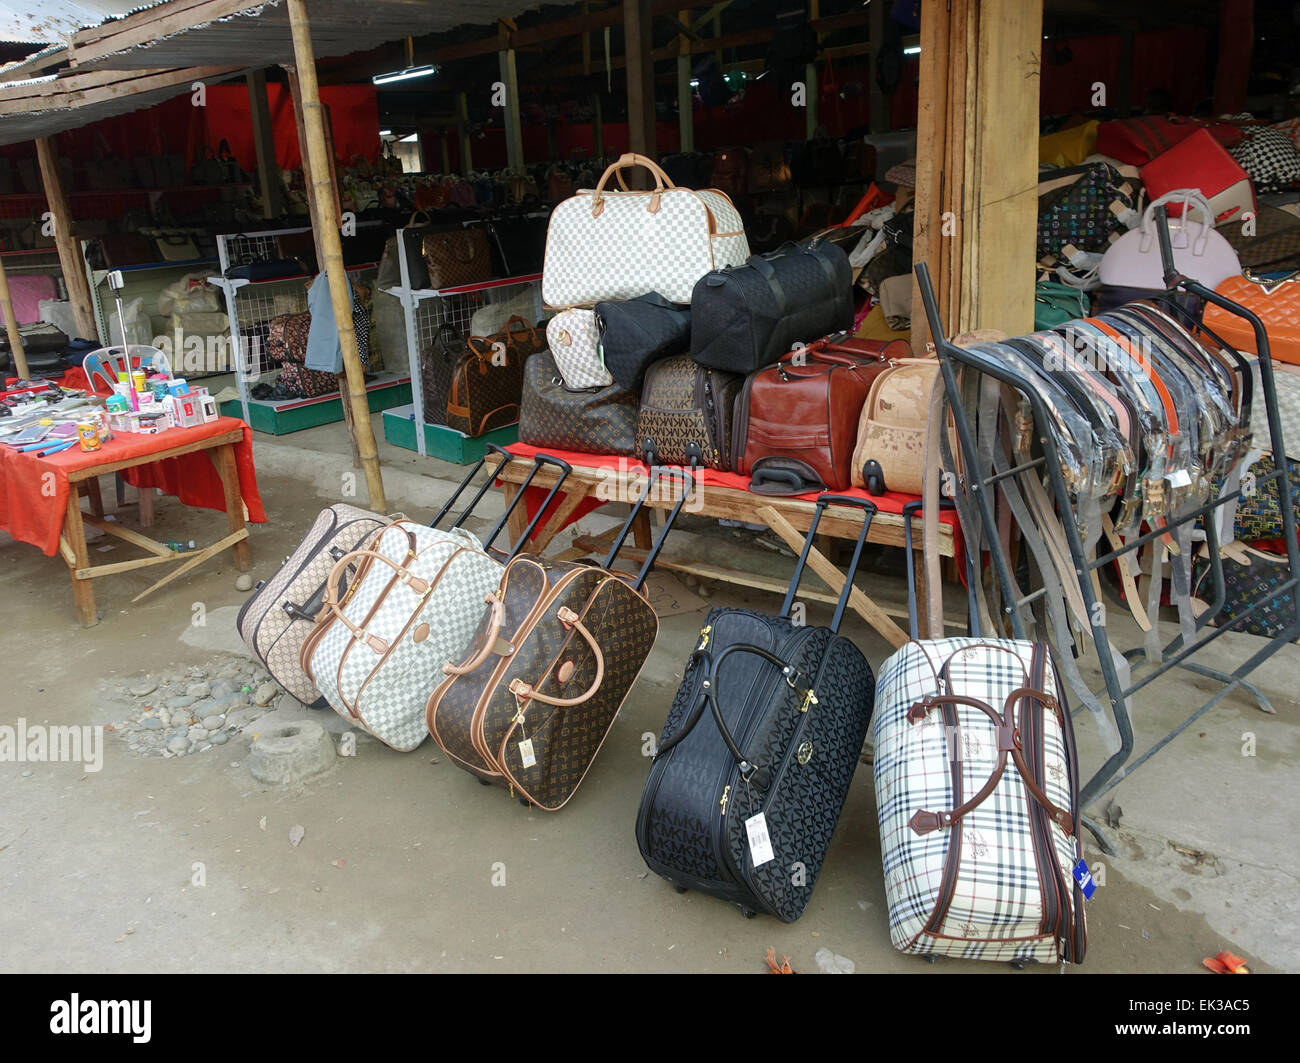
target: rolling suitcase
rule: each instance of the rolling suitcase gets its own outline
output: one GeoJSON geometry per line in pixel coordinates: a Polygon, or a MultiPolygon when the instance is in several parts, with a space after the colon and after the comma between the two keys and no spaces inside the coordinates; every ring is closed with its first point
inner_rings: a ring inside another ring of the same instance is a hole
{"type": "MultiPolygon", "coordinates": [[[[1050,649],[1045,643],[976,637],[908,642],[881,666],[874,717],[874,776],[891,940],[900,952],[1015,962],[1082,962],[1086,948],[1085,898],[1093,889],[1075,829],[1080,820],[1078,763],[1070,713],[1050,649]]],[[[908,510],[907,563],[911,569],[910,514],[908,510]]]]}
{"type": "Polygon", "coordinates": [[[852,642],[837,634],[876,506],[867,500],[824,494],[819,499],[779,617],[728,607],[710,611],[667,719],[640,804],[636,829],[638,846],[648,866],[683,892],[693,888],[739,905],[747,917],[763,911],[790,923],[802,914],[810,898],[856,769],[872,712],[874,681],[868,661],[852,642]],[[849,569],[830,627],[798,626],[789,616],[820,518],[828,505],[853,506],[866,512],[849,569]]]}
{"type": "Polygon", "coordinates": [[[642,587],[672,524],[689,494],[687,474],[655,468],[602,565],[523,556],[513,559],[506,567],[466,658],[444,666],[447,677],[428,699],[426,718],[429,732],[451,759],[481,780],[506,787],[525,804],[556,812],[570,799],[588,771],[654,643],[659,621],[642,587]],[[609,570],[646,498],[663,478],[681,478],[684,487],[634,581],[609,570]]]}
{"type": "MultiPolygon", "coordinates": [[[[520,490],[487,536],[486,546],[460,526],[494,481],[490,476],[447,533],[400,518],[388,523],[351,552],[340,552],[323,582],[323,594],[314,625],[301,644],[300,667],[338,714],[398,751],[412,751],[427,737],[422,713],[429,691],[437,684],[444,659],[463,653],[482,615],[484,594],[495,586],[503,568],[502,560],[522,548],[541,514],[532,521],[506,556],[490,548],[524,493],[520,490]]],[[[432,523],[439,523],[485,462],[486,454],[452,495],[432,523]]],[[[551,498],[568,472],[565,465],[551,498]]],[[[533,476],[542,463],[534,462],[533,476]]]]}

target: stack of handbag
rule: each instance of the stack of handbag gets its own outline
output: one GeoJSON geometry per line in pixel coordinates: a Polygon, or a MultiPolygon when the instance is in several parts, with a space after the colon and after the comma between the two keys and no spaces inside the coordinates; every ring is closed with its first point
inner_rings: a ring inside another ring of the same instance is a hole
{"type": "Polygon", "coordinates": [[[527,366],[545,348],[541,331],[518,315],[510,317],[501,330],[486,336],[471,336],[463,339],[455,327],[445,322],[440,326],[431,345],[421,354],[421,384],[425,423],[442,424],[475,438],[519,421],[527,366]]]}

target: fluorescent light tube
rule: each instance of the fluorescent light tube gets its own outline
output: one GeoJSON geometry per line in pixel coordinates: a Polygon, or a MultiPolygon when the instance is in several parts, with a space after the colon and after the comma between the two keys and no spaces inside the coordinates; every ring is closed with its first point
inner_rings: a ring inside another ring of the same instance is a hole
{"type": "Polygon", "coordinates": [[[372,76],[372,84],[381,85],[409,79],[429,76],[435,74],[439,68],[435,65],[429,64],[425,65],[409,67],[402,70],[372,76]]]}

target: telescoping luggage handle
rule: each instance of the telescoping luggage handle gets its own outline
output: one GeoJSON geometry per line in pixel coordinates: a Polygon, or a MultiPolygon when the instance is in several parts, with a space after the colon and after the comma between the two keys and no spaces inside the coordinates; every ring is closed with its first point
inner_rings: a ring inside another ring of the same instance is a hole
{"type": "MultiPolygon", "coordinates": [[[[747,644],[737,644],[724,648],[715,658],[700,646],[691,659],[701,658],[705,669],[699,700],[677,732],[659,746],[656,757],[661,756],[686,737],[694,727],[708,706],[725,745],[735,761],[745,781],[764,791],[771,780],[771,770],[751,761],[744,755],[726,723],[716,696],[720,664],[733,653],[746,653],[761,657],[778,668],[786,684],[797,693],[803,687],[800,711],[805,712],[818,702],[812,683],[814,677],[806,676],[792,665],[764,648],[747,644]]],[[[854,585],[854,580],[872,520],[879,509],[868,499],[824,493],[817,498],[815,511],[781,611],[780,616],[788,619],[807,559],[811,551],[821,516],[828,505],[842,505],[863,509],[864,518],[830,629],[837,633],[854,585]]]]}
{"type": "MultiPolygon", "coordinates": [[[[536,475],[543,465],[551,465],[560,470],[556,481],[518,539],[508,552],[508,559],[516,556],[526,544],[572,470],[571,465],[559,458],[544,454],[536,454],[532,468],[502,515],[483,541],[483,546],[486,550],[505,526],[511,514],[520,503],[536,475]]],[[[499,445],[488,443],[484,455],[464,478],[430,523],[430,527],[437,527],[485,464],[489,453],[499,455],[505,464],[513,460],[515,456],[499,445]]],[[[469,517],[497,478],[494,471],[478,489],[470,503],[460,514],[451,527],[458,528],[469,517]]]]}
{"type": "Polygon", "coordinates": [[[645,488],[636,501],[619,531],[609,552],[601,563],[602,568],[611,569],[634,523],[660,479],[681,480],[682,490],[645,559],[632,585],[633,589],[640,591],[662,549],[667,536],[686,501],[692,494],[691,488],[695,485],[693,468],[689,470],[663,467],[652,463],[647,456],[650,471],[645,488]]]}

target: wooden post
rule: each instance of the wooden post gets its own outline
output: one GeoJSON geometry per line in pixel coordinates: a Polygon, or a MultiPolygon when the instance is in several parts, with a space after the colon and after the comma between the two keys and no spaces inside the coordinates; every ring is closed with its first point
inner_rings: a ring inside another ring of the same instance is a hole
{"type": "MultiPolygon", "coordinates": [[[[679,53],[677,59],[677,91],[679,118],[680,150],[684,152],[694,151],[693,104],[693,92],[690,85],[691,69],[690,39],[684,34],[679,34],[679,53]]],[[[689,25],[691,12],[684,10],[678,12],[678,21],[684,25],[689,25]]]]}
{"type": "MultiPolygon", "coordinates": [[[[630,151],[653,159],[657,157],[654,94],[651,4],[650,0],[623,0],[630,151]]],[[[644,181],[644,176],[638,170],[631,175],[634,180],[644,181]]]]}
{"type": "Polygon", "coordinates": [[[266,90],[265,71],[260,69],[245,75],[250,102],[251,122],[253,133],[259,189],[262,205],[262,217],[275,218],[282,214],[281,185],[275,154],[266,90]]]}
{"type": "MultiPolygon", "coordinates": [[[[1032,270],[1037,210],[1038,75],[1041,50],[1041,6],[1016,0],[951,0],[951,5],[923,5],[922,16],[918,143],[929,147],[918,156],[913,258],[928,263],[947,334],[993,326],[1014,335],[1033,330],[1032,270]]],[[[914,351],[923,354],[930,335],[915,286],[911,339],[914,351]]]]}
{"type": "Polygon", "coordinates": [[[7,276],[2,258],[0,258],[0,305],[16,372],[19,378],[28,379],[28,367],[12,303],[7,276]]]}
{"type": "MultiPolygon", "coordinates": [[[[816,136],[819,123],[819,87],[816,60],[807,64],[805,71],[805,97],[806,139],[811,140],[816,136]]],[[[816,20],[819,16],[819,0],[810,0],[809,18],[816,20]]],[[[817,34],[819,51],[821,34],[817,34]]]]}
{"type": "Polygon", "coordinates": [[[94,338],[98,336],[85,269],[85,263],[74,236],[74,221],[60,178],[53,142],[50,137],[36,138],[37,154],[49,211],[52,215],[55,242],[69,299],[79,334],[85,338],[94,338]]]}
{"type": "Polygon", "coordinates": [[[301,85],[297,70],[294,66],[285,66],[300,150],[304,182],[307,193],[310,223],[316,248],[318,265],[324,262],[324,253],[320,238],[321,226],[317,211],[316,200],[312,194],[313,182],[313,173],[307,145],[307,137],[301,85]]]}
{"type": "Polygon", "coordinates": [[[353,328],[351,302],[347,275],[344,268],[337,206],[329,177],[331,168],[325,136],[325,127],[319,95],[314,55],[307,15],[306,0],[287,0],[306,135],[305,157],[310,158],[313,177],[311,191],[320,225],[317,240],[324,252],[322,264],[326,270],[348,388],[346,399],[352,410],[361,464],[366,477],[369,509],[383,513],[388,509],[356,338],[353,328]]]}
{"type": "Polygon", "coordinates": [[[463,176],[468,176],[472,170],[472,150],[469,126],[467,93],[459,91],[456,98],[456,119],[460,156],[460,167],[463,176]]]}
{"type": "Polygon", "coordinates": [[[441,173],[445,175],[451,173],[448,136],[447,130],[443,128],[438,130],[440,154],[441,173]]]}
{"type": "Polygon", "coordinates": [[[505,103],[504,114],[508,167],[513,170],[520,170],[524,166],[516,58],[516,54],[514,48],[507,48],[499,53],[501,80],[505,87],[505,103]]]}

